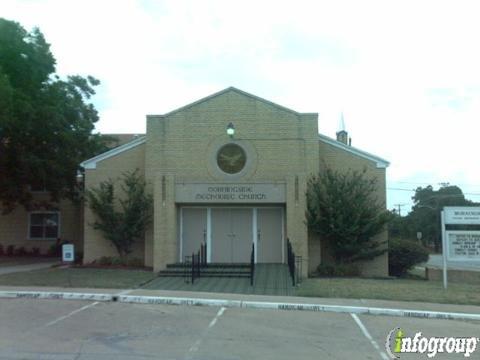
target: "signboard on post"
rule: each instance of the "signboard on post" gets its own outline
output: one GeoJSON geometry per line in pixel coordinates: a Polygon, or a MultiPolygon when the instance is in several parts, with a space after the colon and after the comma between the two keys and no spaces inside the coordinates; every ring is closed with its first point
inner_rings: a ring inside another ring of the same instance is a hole
{"type": "Polygon", "coordinates": [[[445,224],[480,224],[480,207],[444,207],[445,215],[445,224]]]}
{"type": "Polygon", "coordinates": [[[446,231],[446,248],[447,260],[451,261],[474,260],[480,260],[480,231],[446,231]]]}
{"type": "Polygon", "coordinates": [[[447,289],[447,261],[480,261],[480,231],[457,230],[453,231],[446,231],[446,225],[480,225],[480,207],[445,207],[441,214],[442,249],[443,257],[443,278],[444,288],[447,289]]]}

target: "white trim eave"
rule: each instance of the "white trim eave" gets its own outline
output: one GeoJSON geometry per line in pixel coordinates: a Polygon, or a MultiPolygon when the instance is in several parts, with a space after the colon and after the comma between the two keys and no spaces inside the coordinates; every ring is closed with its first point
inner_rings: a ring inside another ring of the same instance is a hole
{"type": "Polygon", "coordinates": [[[117,155],[123,152],[131,149],[139,145],[144,144],[146,140],[145,136],[133,140],[120,146],[114,148],[110,150],[84,161],[79,165],[85,169],[96,169],[97,163],[101,161],[117,155]]]}
{"type": "Polygon", "coordinates": [[[345,144],[336,140],[321,134],[319,134],[319,140],[323,142],[338,148],[344,150],[353,154],[371,161],[375,162],[377,168],[387,168],[390,164],[388,161],[369,153],[356,148],[345,144]]]}
{"type": "Polygon", "coordinates": [[[251,99],[265,103],[284,111],[292,113],[297,116],[304,115],[314,115],[318,116],[318,113],[300,113],[296,111],[275,103],[260,97],[231,86],[225,89],[208,96],[176,109],[162,115],[147,115],[147,118],[161,117],[167,117],[172,115],[176,113],[190,108],[194,106],[202,103],[229,92],[235,92],[244,96],[251,98],[251,99]]]}

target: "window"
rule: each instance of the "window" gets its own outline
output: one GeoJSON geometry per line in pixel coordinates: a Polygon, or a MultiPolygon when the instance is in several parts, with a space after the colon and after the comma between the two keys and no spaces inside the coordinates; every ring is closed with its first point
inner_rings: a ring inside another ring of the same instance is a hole
{"type": "Polygon", "coordinates": [[[29,230],[29,239],[57,239],[59,236],[59,219],[60,217],[58,212],[37,212],[33,213],[30,213],[29,230]]]}

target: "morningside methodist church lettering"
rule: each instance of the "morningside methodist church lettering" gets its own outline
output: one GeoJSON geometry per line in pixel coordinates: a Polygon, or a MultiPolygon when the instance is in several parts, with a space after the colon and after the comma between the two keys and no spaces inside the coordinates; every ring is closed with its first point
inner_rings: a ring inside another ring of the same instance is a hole
{"type": "Polygon", "coordinates": [[[254,186],[209,186],[206,193],[198,193],[194,196],[196,200],[228,200],[232,201],[239,200],[265,200],[268,196],[264,193],[255,192],[254,186]]]}
{"type": "Polygon", "coordinates": [[[285,202],[285,183],[279,183],[240,184],[204,184],[195,183],[185,184],[176,184],[175,194],[176,202],[191,203],[199,202],[202,203],[254,203],[258,202],[271,203],[281,203],[285,202]]]}

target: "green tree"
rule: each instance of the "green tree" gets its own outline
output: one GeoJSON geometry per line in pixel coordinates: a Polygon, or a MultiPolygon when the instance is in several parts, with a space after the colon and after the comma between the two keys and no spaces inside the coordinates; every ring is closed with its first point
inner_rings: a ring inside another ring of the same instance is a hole
{"type": "Polygon", "coordinates": [[[388,229],[389,239],[394,238],[411,238],[412,232],[409,219],[407,216],[400,216],[396,210],[390,211],[391,215],[391,219],[388,225],[388,229]]]}
{"type": "Polygon", "coordinates": [[[96,229],[101,231],[104,237],[112,242],[121,258],[126,257],[132,250],[132,246],[135,242],[144,238],[145,231],[152,219],[153,207],[153,199],[151,195],[146,192],[146,183],[137,171],[124,173],[119,184],[120,194],[117,194],[113,180],[107,180],[100,183],[98,187],[86,190],[86,197],[89,207],[95,215],[96,219],[92,226],[96,229]]]}
{"type": "Polygon", "coordinates": [[[383,203],[377,199],[376,194],[378,189],[376,179],[367,177],[366,171],[348,171],[343,173],[327,168],[322,173],[311,178],[308,183],[307,198],[307,222],[311,231],[318,234],[331,245],[333,256],[337,264],[352,262],[371,259],[386,252],[386,247],[374,237],[383,231],[390,218],[390,213],[386,211],[383,203]]]}
{"type": "Polygon", "coordinates": [[[444,206],[474,206],[478,204],[466,199],[462,191],[458,186],[452,185],[444,185],[437,190],[433,190],[433,186],[429,185],[423,188],[421,186],[416,189],[415,194],[412,198],[414,205],[411,211],[405,219],[410,230],[409,238],[416,239],[416,232],[422,232],[422,240],[426,245],[433,244],[436,252],[441,251],[441,226],[440,213],[444,206]]]}
{"type": "Polygon", "coordinates": [[[93,87],[98,85],[99,81],[91,77],[70,76],[61,80],[55,73],[55,60],[41,31],[36,28],[28,33],[19,23],[0,18],[0,200],[4,214],[10,211],[18,204],[30,208],[43,205],[34,202],[30,189],[30,185],[45,187],[51,195],[51,201],[56,201],[64,197],[74,198],[79,193],[76,177],[80,162],[104,149],[104,145],[99,135],[91,135],[95,123],[98,119],[98,114],[93,105],[87,101],[95,94],[93,87]]]}

